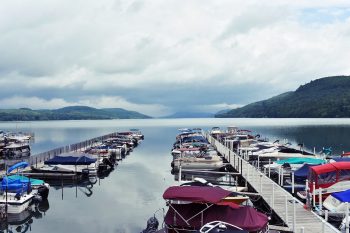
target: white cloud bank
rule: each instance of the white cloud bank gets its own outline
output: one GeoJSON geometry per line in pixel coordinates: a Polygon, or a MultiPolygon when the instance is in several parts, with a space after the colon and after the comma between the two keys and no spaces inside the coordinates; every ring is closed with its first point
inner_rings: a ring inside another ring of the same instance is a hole
{"type": "Polygon", "coordinates": [[[83,0],[72,1],[62,0],[39,0],[35,1],[3,0],[0,7],[0,86],[4,88],[0,95],[2,106],[15,107],[26,103],[30,106],[61,106],[65,104],[87,103],[96,106],[115,104],[107,107],[123,107],[154,115],[163,115],[170,111],[176,111],[188,103],[178,103],[168,106],[169,101],[192,91],[197,101],[190,103],[194,108],[206,110],[239,106],[249,101],[236,96],[249,96],[252,100],[265,98],[282,92],[291,90],[313,79],[331,75],[350,74],[350,2],[346,0],[295,1],[263,0],[240,1],[236,0],[190,0],[186,1],[170,0],[107,0],[103,1],[83,0]],[[207,89],[219,89],[215,95],[206,96],[207,89]],[[194,90],[197,85],[203,88],[194,90]],[[137,91],[142,89],[142,95],[137,91]]]}

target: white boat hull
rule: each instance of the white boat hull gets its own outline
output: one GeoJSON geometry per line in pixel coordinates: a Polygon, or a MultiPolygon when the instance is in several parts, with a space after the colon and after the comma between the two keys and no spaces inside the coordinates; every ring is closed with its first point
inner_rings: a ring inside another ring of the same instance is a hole
{"type": "Polygon", "coordinates": [[[7,204],[7,213],[12,214],[17,214],[22,212],[27,209],[31,202],[34,196],[33,194],[26,194],[21,196],[19,200],[14,196],[17,194],[12,193],[8,193],[6,202],[6,195],[5,193],[0,196],[0,206],[2,206],[2,208],[5,208],[7,204]]]}

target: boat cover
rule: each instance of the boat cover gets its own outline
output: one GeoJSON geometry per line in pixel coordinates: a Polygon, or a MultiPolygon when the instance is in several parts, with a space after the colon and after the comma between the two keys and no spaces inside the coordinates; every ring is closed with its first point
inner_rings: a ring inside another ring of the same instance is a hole
{"type": "Polygon", "coordinates": [[[294,173],[295,181],[300,182],[302,182],[306,180],[308,176],[309,172],[309,168],[313,166],[317,166],[314,164],[306,164],[308,163],[305,164],[297,170],[294,173]]]}
{"type": "Polygon", "coordinates": [[[213,221],[221,221],[229,223],[248,231],[258,231],[262,229],[265,229],[268,223],[268,217],[264,214],[257,211],[254,208],[247,206],[242,207],[238,209],[234,209],[228,206],[213,205],[209,209],[205,204],[192,203],[190,204],[172,204],[167,213],[164,220],[168,226],[181,227],[189,227],[194,229],[198,229],[203,226],[203,225],[213,221]],[[188,225],[179,215],[180,214],[186,221],[195,215],[195,217],[188,221],[188,225]],[[203,223],[202,220],[202,214],[197,214],[203,211],[203,223]],[[173,210],[175,209],[178,213],[173,210]]]}
{"type": "Polygon", "coordinates": [[[219,187],[197,186],[172,186],[167,189],[163,194],[163,198],[169,200],[174,200],[187,201],[201,203],[210,203],[215,204],[219,202],[224,198],[230,195],[232,192],[223,189],[219,187]]]}
{"type": "Polygon", "coordinates": [[[30,182],[32,186],[38,186],[44,184],[44,181],[39,179],[29,178],[25,176],[19,175],[10,175],[12,176],[7,176],[7,179],[11,182],[16,180],[20,180],[22,183],[26,183],[30,182]]]}
{"type": "Polygon", "coordinates": [[[350,170],[350,163],[348,162],[336,162],[332,163],[329,163],[321,165],[311,167],[310,170],[314,172],[316,174],[321,174],[330,172],[334,171],[343,170],[350,170]]]}
{"type": "Polygon", "coordinates": [[[292,164],[305,164],[303,163],[312,164],[322,164],[326,162],[322,159],[307,158],[303,158],[301,157],[299,158],[291,158],[283,160],[279,160],[275,162],[278,164],[283,164],[287,163],[292,164]]]}
{"type": "Polygon", "coordinates": [[[78,157],[76,156],[56,156],[44,162],[45,164],[50,165],[55,165],[59,164],[64,165],[88,165],[96,162],[96,159],[90,158],[84,155],[82,155],[78,157]]]}
{"type": "Polygon", "coordinates": [[[12,171],[18,168],[18,169],[22,169],[28,166],[29,164],[26,162],[20,162],[18,163],[17,163],[12,166],[8,169],[7,174],[8,174],[12,171]]]}
{"type": "Polygon", "coordinates": [[[331,159],[335,161],[336,162],[350,162],[350,157],[332,157],[331,159]]]}
{"type": "Polygon", "coordinates": [[[28,190],[30,190],[31,186],[29,182],[20,182],[22,181],[18,179],[14,180],[9,179],[7,178],[9,177],[5,176],[2,181],[1,184],[1,189],[2,191],[6,191],[6,188],[8,192],[18,193],[22,193],[28,190]]]}
{"type": "Polygon", "coordinates": [[[350,202],[350,190],[345,190],[347,191],[332,193],[331,195],[335,198],[342,202],[350,202]]]}

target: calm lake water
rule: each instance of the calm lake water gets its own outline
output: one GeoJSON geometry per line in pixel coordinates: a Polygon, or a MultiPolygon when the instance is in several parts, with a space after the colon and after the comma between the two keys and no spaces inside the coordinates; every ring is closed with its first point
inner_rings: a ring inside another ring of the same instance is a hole
{"type": "MultiPolygon", "coordinates": [[[[146,120],[106,120],[84,121],[15,122],[0,122],[0,130],[25,131],[35,132],[35,142],[32,146],[32,153],[37,153],[81,141],[113,132],[136,128],[140,128],[145,136],[144,141],[105,178],[76,186],[60,188],[51,188],[49,198],[49,209],[42,211],[43,216],[32,217],[26,224],[31,227],[27,231],[39,233],[69,232],[130,233],[140,232],[145,226],[147,219],[153,215],[155,211],[165,207],[162,197],[163,192],[168,186],[175,184],[170,165],[171,160],[170,151],[179,127],[200,127],[204,129],[209,129],[214,126],[224,127],[233,126],[248,129],[272,140],[285,139],[295,145],[303,142],[306,149],[319,151],[324,147],[332,147],[335,154],[350,150],[350,119],[170,119],[148,119],[146,120]]],[[[15,232],[24,232],[25,228],[18,228],[14,225],[9,227],[15,232]]]]}

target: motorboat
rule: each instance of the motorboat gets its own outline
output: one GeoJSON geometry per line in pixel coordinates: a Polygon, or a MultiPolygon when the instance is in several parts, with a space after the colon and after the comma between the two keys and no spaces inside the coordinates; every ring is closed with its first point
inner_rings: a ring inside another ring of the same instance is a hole
{"type": "Polygon", "coordinates": [[[70,173],[90,175],[97,175],[97,167],[96,163],[97,159],[89,157],[89,154],[81,153],[66,153],[68,154],[63,154],[54,157],[44,162],[44,166],[37,168],[32,165],[32,171],[39,173],[70,173]]]}
{"type": "Polygon", "coordinates": [[[277,170],[283,166],[284,167],[288,166],[292,172],[300,168],[305,164],[319,165],[322,164],[326,163],[326,161],[322,159],[314,158],[301,157],[297,157],[295,158],[289,158],[287,159],[274,161],[272,164],[268,164],[264,165],[264,168],[273,170],[277,170]]]}
{"type": "Polygon", "coordinates": [[[30,147],[28,143],[12,143],[10,144],[5,146],[2,154],[8,158],[18,158],[30,156],[30,147]]]}
{"type": "Polygon", "coordinates": [[[214,221],[221,221],[236,226],[244,232],[257,233],[268,233],[268,224],[269,218],[264,214],[259,212],[252,207],[248,206],[240,206],[234,203],[226,202],[221,201],[232,193],[219,187],[181,186],[171,186],[164,192],[163,197],[169,207],[164,219],[165,226],[168,232],[181,232],[198,231],[206,225],[214,221]]]}
{"type": "Polygon", "coordinates": [[[1,183],[0,194],[0,209],[5,209],[5,213],[17,214],[22,212],[27,209],[31,202],[35,196],[34,192],[32,190],[30,182],[25,183],[20,180],[13,180],[7,179],[7,174],[16,169],[22,169],[28,166],[28,163],[24,162],[21,162],[16,164],[9,168],[6,174],[1,183]]]}
{"type": "MultiPolygon", "coordinates": [[[[318,195],[321,190],[322,193],[322,199],[325,199],[328,195],[332,193],[344,191],[350,189],[350,177],[349,173],[350,167],[350,162],[336,162],[315,166],[310,167],[309,171],[307,189],[310,193],[316,195],[315,200],[318,201],[318,195]]],[[[305,199],[307,198],[307,192],[301,191],[297,193],[300,198],[305,199]]]]}
{"type": "MultiPolygon", "coordinates": [[[[339,214],[342,218],[346,212],[347,203],[350,203],[350,190],[346,190],[346,191],[332,193],[325,199],[323,203],[323,207],[329,211],[329,215],[330,213],[333,217],[335,214],[339,214]]],[[[350,208],[350,205],[347,207],[350,208]]]]}
{"type": "Polygon", "coordinates": [[[211,170],[216,170],[222,168],[224,165],[223,161],[221,157],[217,155],[206,155],[202,156],[186,156],[174,159],[173,163],[173,167],[176,171],[180,169],[180,165],[182,169],[190,169],[211,170]]]}

